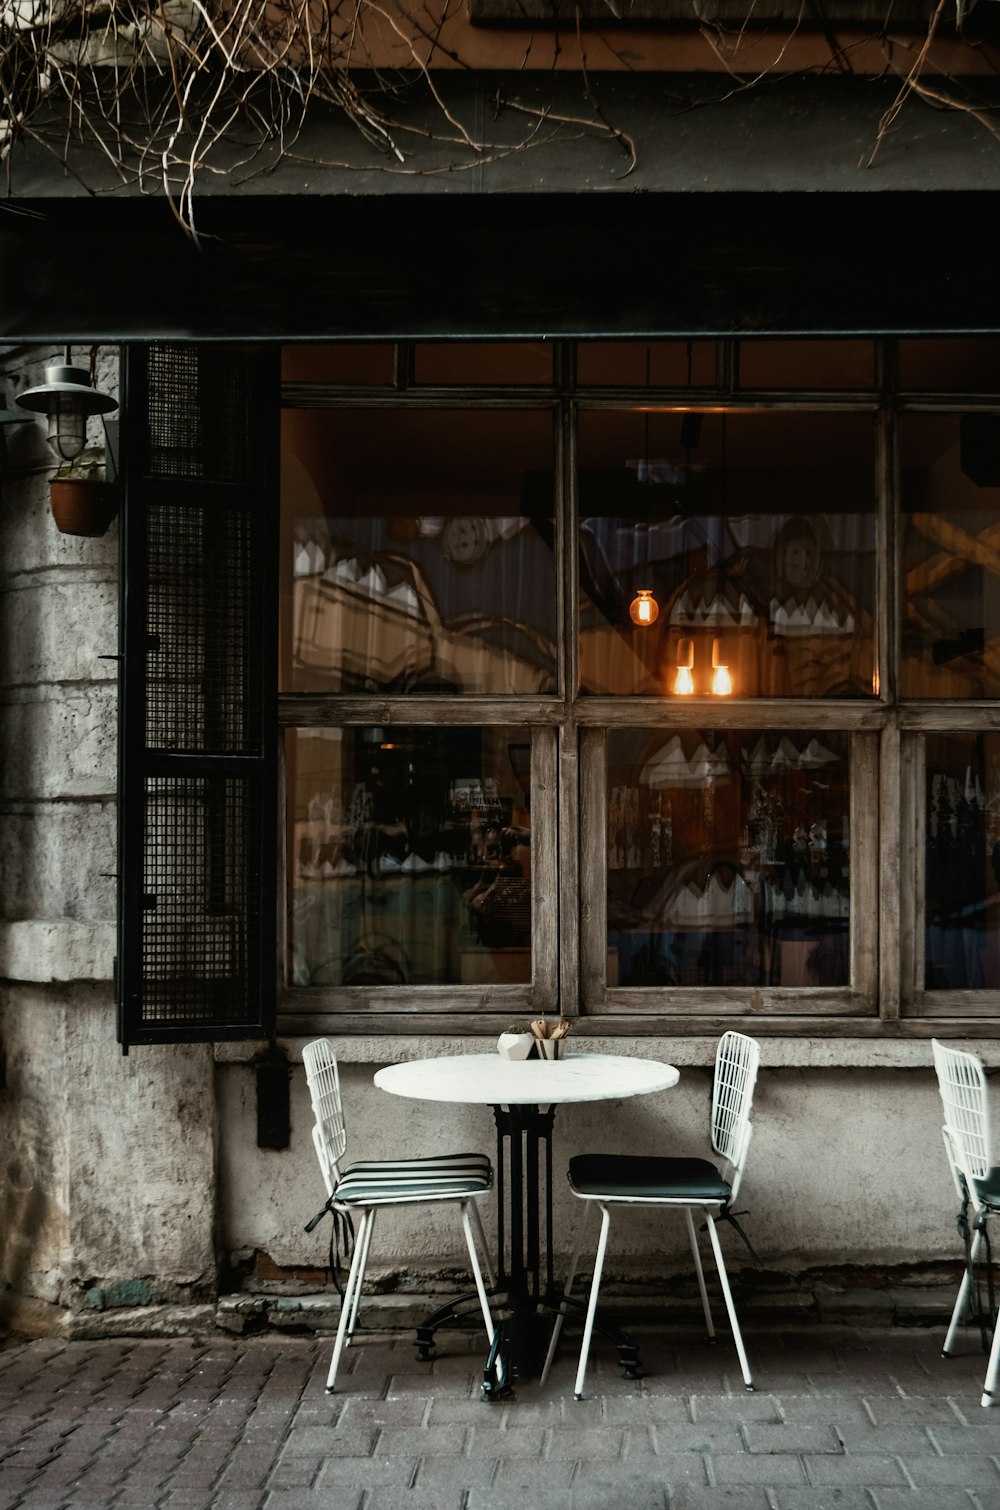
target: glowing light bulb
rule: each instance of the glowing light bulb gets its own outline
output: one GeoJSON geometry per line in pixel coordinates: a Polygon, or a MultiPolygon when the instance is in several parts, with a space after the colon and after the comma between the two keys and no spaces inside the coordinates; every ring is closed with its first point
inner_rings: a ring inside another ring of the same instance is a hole
{"type": "Polygon", "coordinates": [[[630,617],[635,624],[641,627],[647,627],[656,621],[659,611],[658,605],[652,595],[652,589],[638,589],[630,605],[630,617]]]}
{"type": "Polygon", "coordinates": [[[713,695],[722,696],[731,695],[733,688],[732,679],[727,665],[720,663],[719,656],[719,641],[715,639],[712,646],[712,662],[713,672],[711,688],[713,695]]]}
{"type": "Polygon", "coordinates": [[[694,693],[694,683],[692,673],[694,662],[694,650],[693,641],[689,638],[681,638],[678,643],[677,669],[673,687],[674,693],[678,695],[690,695],[694,693]]]}
{"type": "Polygon", "coordinates": [[[731,694],[733,689],[732,680],[728,668],[724,666],[714,668],[712,682],[712,694],[719,696],[726,696],[731,694]]]}

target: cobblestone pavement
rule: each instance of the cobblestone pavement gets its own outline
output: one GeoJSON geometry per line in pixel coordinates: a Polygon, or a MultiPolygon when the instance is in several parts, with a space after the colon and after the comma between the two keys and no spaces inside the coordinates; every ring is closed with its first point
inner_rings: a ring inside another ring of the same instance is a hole
{"type": "Polygon", "coordinates": [[[959,1357],[940,1358],[941,1332],[820,1327],[746,1332],[758,1391],[745,1392],[730,1338],[711,1346],[699,1331],[638,1329],[644,1378],[624,1381],[606,1344],[595,1346],[584,1402],[572,1399],[573,1358],[562,1354],[545,1389],[525,1381],[508,1402],[487,1403],[480,1395],[482,1352],[479,1336],[442,1333],[437,1361],[418,1364],[408,1334],[368,1335],[351,1346],[336,1396],[324,1394],[329,1341],[282,1337],[8,1343],[0,1352],[0,1507],[4,1510],[63,1510],[98,1506],[216,1510],[604,1510],[933,1510],[1000,1510],[1000,1411],[979,1406],[985,1361],[974,1333],[964,1335],[959,1357]]]}

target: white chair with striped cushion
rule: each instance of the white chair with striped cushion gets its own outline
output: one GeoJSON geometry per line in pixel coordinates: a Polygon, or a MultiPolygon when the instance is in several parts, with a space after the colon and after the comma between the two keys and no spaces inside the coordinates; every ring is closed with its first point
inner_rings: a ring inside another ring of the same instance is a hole
{"type": "Polygon", "coordinates": [[[458,1203],[476,1288],[491,1345],[495,1331],[472,1227],[482,1245],[487,1282],[492,1289],[494,1283],[477,1200],[492,1188],[492,1165],[488,1156],[474,1153],[393,1160],[360,1161],[344,1167],[346,1133],[336,1057],[329,1039],[318,1039],[304,1046],[303,1057],[314,1115],[313,1140],[328,1196],[327,1210],[357,1218],[352,1262],[343,1295],[339,1325],[326,1388],[332,1394],[344,1346],[350,1342],[357,1326],[363,1282],[377,1213],[384,1207],[450,1202],[458,1203]]]}
{"type": "MultiPolygon", "coordinates": [[[[745,1035],[729,1031],[722,1036],[717,1049],[711,1113],[710,1139],[712,1148],[725,1162],[722,1170],[711,1160],[691,1157],[600,1154],[581,1154],[569,1160],[569,1181],[573,1193],[586,1203],[563,1297],[568,1300],[574,1280],[584,1232],[592,1203],[600,1208],[602,1219],[575,1385],[575,1397],[581,1400],[609,1233],[611,1208],[622,1206],[656,1207],[684,1211],[708,1335],[715,1336],[692,1213],[699,1212],[705,1219],[746,1388],[754,1388],[716,1228],[717,1220],[729,1220],[742,1233],[732,1214],[752,1134],[750,1114],[760,1058],[760,1044],[745,1035]]],[[[547,1379],[565,1315],[565,1305],[557,1316],[541,1378],[547,1379]]]]}

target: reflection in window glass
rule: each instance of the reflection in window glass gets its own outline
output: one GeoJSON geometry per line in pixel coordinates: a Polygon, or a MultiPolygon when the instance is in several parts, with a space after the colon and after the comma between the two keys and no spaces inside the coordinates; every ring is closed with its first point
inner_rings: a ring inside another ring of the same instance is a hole
{"type": "Polygon", "coordinates": [[[715,672],[725,667],[735,696],[847,697],[874,696],[875,511],[871,419],[863,415],[592,412],[582,415],[580,494],[580,678],[582,691],[595,694],[708,695],[721,690],[715,672]],[[640,591],[649,593],[656,610],[647,624],[633,622],[632,604],[640,591]]]}
{"type": "Polygon", "coordinates": [[[992,988],[1000,987],[1000,737],[991,733],[927,737],[925,777],[925,988],[929,990],[992,988]]]}
{"type": "Polygon", "coordinates": [[[286,744],[289,793],[289,913],[290,981],[298,986],[381,986],[518,983],[531,981],[530,748],[528,731],[505,728],[356,728],[293,730],[286,744]]]}
{"type": "Polygon", "coordinates": [[[608,737],[607,841],[609,985],[683,987],[733,986],[840,987],[849,981],[849,802],[847,737],[841,733],[612,730],[608,737]]]}
{"type": "Polygon", "coordinates": [[[899,597],[905,616],[902,639],[901,692],[906,697],[951,698],[996,697],[1000,689],[1000,417],[986,414],[944,415],[904,415],[900,421],[902,476],[902,590],[899,597]]]}
{"type": "Polygon", "coordinates": [[[551,692],[555,687],[556,592],[553,551],[552,420],[546,412],[412,411],[286,411],[283,420],[282,491],[282,690],[338,693],[382,691],[502,694],[551,692]]]}

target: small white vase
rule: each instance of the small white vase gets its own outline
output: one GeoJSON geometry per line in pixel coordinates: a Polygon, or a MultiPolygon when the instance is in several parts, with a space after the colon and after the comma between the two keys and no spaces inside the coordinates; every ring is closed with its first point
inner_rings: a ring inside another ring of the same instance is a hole
{"type": "Polygon", "coordinates": [[[531,1054],[535,1041],[534,1035],[530,1033],[502,1033],[499,1037],[497,1043],[498,1052],[507,1059],[513,1061],[526,1060],[531,1054]]]}

